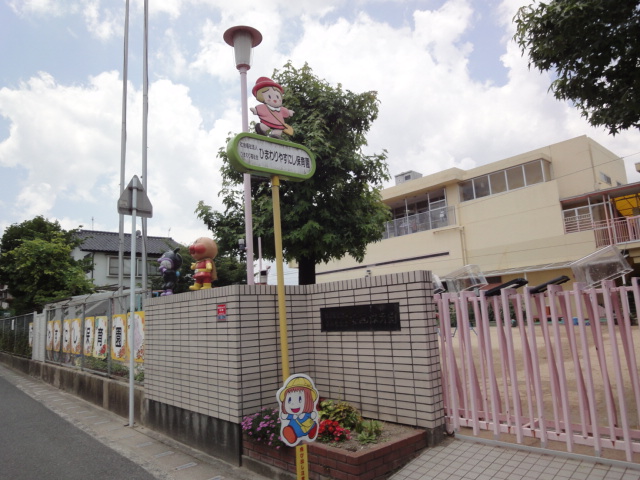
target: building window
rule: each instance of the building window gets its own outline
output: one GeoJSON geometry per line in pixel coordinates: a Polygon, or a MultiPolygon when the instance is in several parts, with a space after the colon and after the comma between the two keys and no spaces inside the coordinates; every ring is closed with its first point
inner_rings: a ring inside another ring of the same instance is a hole
{"type": "Polygon", "coordinates": [[[544,182],[544,176],[541,163],[539,162],[533,162],[524,165],[524,169],[526,184],[527,186],[536,184],[544,182]]]}
{"type": "Polygon", "coordinates": [[[459,183],[460,197],[462,202],[521,188],[544,182],[550,180],[550,170],[548,162],[541,159],[535,161],[498,171],[459,183]]]}
{"type": "Polygon", "coordinates": [[[496,172],[489,175],[490,184],[491,186],[491,190],[492,194],[496,194],[501,193],[507,191],[507,187],[506,172],[501,170],[500,172],[496,172]]]}
{"type": "Polygon", "coordinates": [[[571,233],[590,230],[593,230],[598,223],[606,219],[605,208],[605,203],[597,203],[564,210],[563,215],[564,219],[565,233],[571,233]]]}
{"type": "Polygon", "coordinates": [[[483,176],[473,179],[475,198],[479,198],[491,195],[491,192],[489,186],[489,176],[483,176]]]}
{"type": "Polygon", "coordinates": [[[607,184],[612,185],[612,178],[602,172],[599,173],[600,179],[601,181],[607,184]]]}
{"type": "Polygon", "coordinates": [[[522,166],[518,166],[506,170],[507,177],[508,183],[508,190],[513,190],[521,188],[525,186],[524,178],[524,174],[522,166]]]}
{"type": "MultiPolygon", "coordinates": [[[[118,257],[108,257],[108,276],[118,276],[118,257]]],[[[158,264],[156,259],[147,259],[147,274],[151,276],[155,275],[159,275],[158,264]]],[[[123,276],[128,277],[131,275],[131,261],[130,257],[124,257],[123,268],[123,276]]],[[[142,258],[136,258],[136,277],[141,277],[142,273],[142,258]]]]}
{"type": "Polygon", "coordinates": [[[473,200],[475,197],[473,189],[473,181],[469,180],[459,184],[460,189],[461,201],[466,201],[473,200]]]}

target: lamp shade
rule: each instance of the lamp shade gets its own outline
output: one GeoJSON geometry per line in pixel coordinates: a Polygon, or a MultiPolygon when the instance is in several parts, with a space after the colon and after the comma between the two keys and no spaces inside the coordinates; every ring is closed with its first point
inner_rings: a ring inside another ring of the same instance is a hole
{"type": "Polygon", "coordinates": [[[229,29],[224,33],[223,37],[226,43],[234,47],[235,60],[237,68],[245,67],[246,68],[250,68],[251,64],[251,56],[252,48],[260,44],[262,40],[262,36],[259,31],[254,28],[246,26],[237,26],[229,29]]]}

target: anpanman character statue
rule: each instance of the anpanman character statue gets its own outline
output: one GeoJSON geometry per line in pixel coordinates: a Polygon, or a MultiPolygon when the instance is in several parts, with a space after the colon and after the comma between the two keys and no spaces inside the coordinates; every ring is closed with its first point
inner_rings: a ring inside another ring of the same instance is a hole
{"type": "Polygon", "coordinates": [[[163,291],[162,296],[172,295],[177,283],[178,278],[180,274],[179,270],[182,265],[182,258],[179,253],[179,248],[167,251],[163,253],[162,257],[158,259],[159,269],[162,275],[164,283],[162,287],[163,291]]]}
{"type": "Polygon", "coordinates": [[[251,112],[259,117],[260,121],[255,127],[258,134],[267,135],[274,138],[280,138],[283,132],[292,136],[294,132],[292,127],[285,123],[285,119],[293,115],[294,111],[283,107],[283,87],[267,77],[259,77],[251,92],[262,105],[250,108],[251,112]]]}
{"type": "Polygon", "coordinates": [[[189,248],[189,252],[196,262],[192,263],[191,268],[194,272],[193,276],[195,283],[189,287],[192,290],[208,289],[212,287],[212,281],[217,279],[217,275],[215,265],[213,261],[219,251],[217,245],[212,239],[205,237],[199,237],[189,248]]]}

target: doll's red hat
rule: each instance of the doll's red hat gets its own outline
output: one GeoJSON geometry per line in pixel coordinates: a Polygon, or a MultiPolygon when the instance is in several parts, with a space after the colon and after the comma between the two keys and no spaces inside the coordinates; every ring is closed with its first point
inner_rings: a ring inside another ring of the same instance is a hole
{"type": "Polygon", "coordinates": [[[253,96],[256,96],[258,90],[267,87],[274,87],[278,89],[283,93],[283,88],[278,84],[269,78],[267,77],[259,77],[256,81],[256,83],[253,88],[252,91],[253,96]]]}

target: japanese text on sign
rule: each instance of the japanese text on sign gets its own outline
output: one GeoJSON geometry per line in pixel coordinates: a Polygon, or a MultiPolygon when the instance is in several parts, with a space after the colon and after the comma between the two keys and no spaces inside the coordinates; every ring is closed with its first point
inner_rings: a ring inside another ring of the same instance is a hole
{"type": "Polygon", "coordinates": [[[301,174],[308,174],[311,170],[311,160],[302,150],[278,144],[267,144],[263,141],[261,146],[257,140],[250,137],[244,137],[238,144],[238,153],[245,162],[253,166],[268,168],[276,168],[283,171],[301,174]]]}

